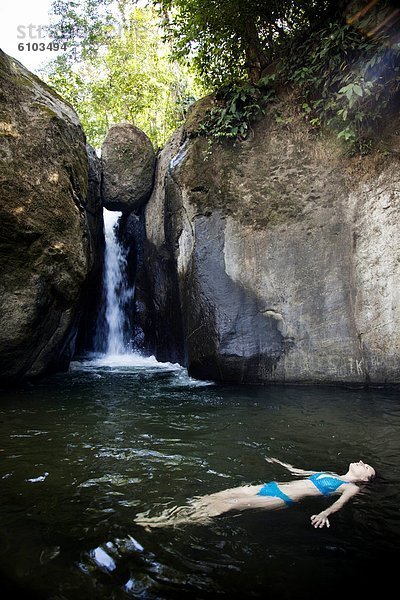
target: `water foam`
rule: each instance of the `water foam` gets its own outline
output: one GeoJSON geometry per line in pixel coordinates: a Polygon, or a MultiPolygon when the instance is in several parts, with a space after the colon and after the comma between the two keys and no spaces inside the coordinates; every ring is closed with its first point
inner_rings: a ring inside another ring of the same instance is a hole
{"type": "Polygon", "coordinates": [[[92,354],[76,360],[70,363],[70,371],[110,371],[116,373],[121,372],[133,372],[143,370],[147,372],[171,372],[174,376],[173,384],[176,386],[183,386],[198,387],[214,385],[214,381],[198,380],[189,376],[186,368],[177,363],[165,362],[161,362],[156,359],[154,355],[150,356],[145,356],[139,353],[133,353],[113,354],[92,354]]]}

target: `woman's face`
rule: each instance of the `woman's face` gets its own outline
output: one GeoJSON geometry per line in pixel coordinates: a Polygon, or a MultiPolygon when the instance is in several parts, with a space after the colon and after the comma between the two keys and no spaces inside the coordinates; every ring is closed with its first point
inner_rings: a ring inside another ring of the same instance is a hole
{"type": "Polygon", "coordinates": [[[375,476],[375,470],[369,465],[361,460],[357,462],[350,463],[349,471],[350,471],[352,475],[360,481],[367,481],[375,476]]]}

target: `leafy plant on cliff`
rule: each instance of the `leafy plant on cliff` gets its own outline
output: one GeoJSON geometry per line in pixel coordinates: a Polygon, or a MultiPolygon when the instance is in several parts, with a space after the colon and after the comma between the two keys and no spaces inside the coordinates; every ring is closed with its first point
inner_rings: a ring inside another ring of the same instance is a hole
{"type": "Polygon", "coordinates": [[[270,86],[276,76],[272,75],[264,77],[254,84],[243,82],[228,84],[219,89],[216,95],[216,105],[208,111],[199,128],[199,133],[207,136],[210,140],[210,146],[213,141],[227,139],[245,139],[251,128],[251,124],[257,116],[264,112],[264,106],[275,96],[274,89],[270,86]]]}
{"type": "Polygon", "coordinates": [[[208,114],[201,131],[215,140],[244,136],[252,121],[266,104],[260,100],[257,83],[263,77],[266,65],[276,63],[276,83],[294,89],[303,115],[314,129],[329,127],[352,148],[363,152],[368,148],[370,135],[379,120],[397,96],[399,89],[399,45],[396,37],[399,15],[389,0],[341,2],[319,1],[292,2],[288,0],[279,3],[259,0],[244,2],[237,0],[161,0],[156,3],[164,13],[164,24],[178,56],[188,58],[196,64],[207,85],[218,90],[216,94],[217,106],[208,114]],[[239,96],[242,105],[236,104],[239,96]]]}
{"type": "MultiPolygon", "coordinates": [[[[333,22],[302,40],[293,39],[286,46],[285,58],[282,62],[282,81],[296,90],[300,99],[304,116],[313,128],[329,126],[353,148],[362,152],[368,149],[370,136],[379,121],[398,96],[400,89],[400,73],[399,50],[391,41],[387,31],[383,31],[383,35],[378,37],[365,35],[363,27],[355,28],[351,23],[333,22]]],[[[387,14],[379,13],[378,23],[385,21],[387,14]]],[[[371,32],[375,24],[370,22],[368,28],[371,32]]]]}

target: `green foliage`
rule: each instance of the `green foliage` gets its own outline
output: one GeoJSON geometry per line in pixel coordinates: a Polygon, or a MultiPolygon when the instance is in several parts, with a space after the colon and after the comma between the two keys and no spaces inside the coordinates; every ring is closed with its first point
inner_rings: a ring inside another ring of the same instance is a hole
{"type": "Polygon", "coordinates": [[[274,76],[268,76],[258,81],[256,84],[245,82],[228,84],[220,89],[216,96],[216,106],[212,108],[207,112],[206,116],[199,129],[199,133],[205,135],[210,138],[211,142],[218,141],[225,139],[245,139],[251,127],[252,121],[259,115],[263,113],[266,103],[274,97],[274,91],[270,84],[274,81],[274,76]]]}
{"type": "MultiPolygon", "coordinates": [[[[49,32],[52,38],[67,43],[68,53],[64,55],[64,61],[72,62],[95,55],[99,47],[108,41],[114,22],[110,9],[115,0],[52,0],[52,12],[53,18],[49,32]]],[[[127,4],[126,0],[122,0],[122,4],[127,4]]]]}
{"type": "MultiPolygon", "coordinates": [[[[369,150],[371,136],[379,121],[388,110],[398,96],[400,89],[400,73],[399,50],[383,37],[376,39],[363,35],[361,31],[348,24],[341,22],[333,22],[311,34],[301,41],[295,38],[286,45],[282,65],[282,81],[296,90],[302,99],[302,112],[312,127],[329,127],[354,150],[364,152],[369,150]]],[[[382,13],[379,19],[385,19],[382,13]]]]}
{"type": "MultiPolygon", "coordinates": [[[[281,87],[295,90],[304,117],[314,130],[328,127],[354,151],[366,152],[370,149],[372,136],[378,122],[394,103],[400,91],[399,44],[393,42],[393,8],[389,2],[382,0],[373,6],[365,2],[355,1],[349,4],[347,14],[338,9],[343,7],[343,3],[317,2],[291,3],[254,2],[238,3],[231,0],[220,3],[209,0],[201,5],[195,0],[163,1],[163,7],[175,7],[176,13],[170,26],[180,52],[188,54],[188,45],[195,43],[194,59],[204,71],[208,68],[206,80],[214,86],[220,82],[216,96],[218,105],[208,113],[200,131],[214,140],[242,138],[272,95],[262,96],[262,78],[259,86],[249,70],[244,80],[246,57],[242,47],[245,41],[250,45],[256,40],[258,56],[276,62],[276,83],[281,87]],[[250,29],[244,26],[244,13],[257,29],[257,38],[246,37],[250,29]],[[236,43],[235,49],[227,46],[226,41],[236,43]],[[321,14],[329,18],[322,25],[321,14]],[[240,74],[242,83],[234,83],[240,74]],[[225,60],[225,68],[221,67],[221,60],[225,60]],[[376,30],[380,35],[372,35],[376,30]]],[[[276,122],[288,125],[288,118],[276,113],[276,122]]]]}
{"type": "MultiPolygon", "coordinates": [[[[315,131],[329,127],[354,150],[368,151],[372,134],[383,114],[389,110],[399,93],[399,52],[398,35],[391,0],[378,0],[374,3],[363,0],[282,0],[148,0],[148,5],[139,9],[136,0],[53,0],[55,11],[60,16],[58,39],[69,39],[72,52],[58,59],[48,70],[49,81],[74,105],[81,117],[91,143],[98,146],[112,122],[124,120],[134,122],[148,134],[156,145],[162,145],[183,118],[189,102],[211,90],[216,91],[216,105],[207,114],[199,132],[213,141],[227,139],[234,140],[246,137],[252,123],[274,97],[273,87],[294,89],[302,115],[315,131]],[[276,64],[274,86],[271,76],[264,78],[266,66],[276,64]],[[203,88],[198,84],[191,69],[194,64],[201,77],[203,88]],[[155,6],[163,27],[162,32],[150,5],[155,6]],[[171,47],[179,63],[170,59],[171,47]]],[[[277,123],[288,124],[288,116],[276,114],[277,123]]]]}
{"type": "Polygon", "coordinates": [[[164,19],[164,24],[168,37],[173,43],[176,55],[180,58],[185,57],[196,65],[204,82],[208,87],[216,89],[228,82],[240,80],[247,76],[254,83],[260,78],[263,68],[273,59],[278,42],[284,39],[294,31],[303,30],[316,22],[322,22],[330,12],[340,10],[342,2],[306,0],[283,0],[279,2],[270,0],[154,0],[164,19]]]}
{"type": "MultiPolygon", "coordinates": [[[[150,7],[137,8],[132,0],[120,0],[117,5],[113,4],[113,14],[104,12],[99,15],[88,13],[81,18],[80,14],[87,4],[95,5],[94,0],[62,0],[63,5],[70,4],[71,12],[66,11],[67,21],[61,20],[61,30],[69,32],[71,48],[76,48],[77,40],[73,37],[78,30],[81,46],[79,51],[60,56],[46,67],[44,77],[76,110],[83,124],[89,143],[95,147],[100,148],[108,129],[113,123],[126,121],[134,124],[147,133],[156,148],[163,145],[168,138],[184,119],[187,106],[195,99],[204,93],[190,69],[172,60],[170,48],[163,38],[156,12],[150,7]]],[[[104,10],[112,8],[109,0],[102,0],[104,10]]]]}

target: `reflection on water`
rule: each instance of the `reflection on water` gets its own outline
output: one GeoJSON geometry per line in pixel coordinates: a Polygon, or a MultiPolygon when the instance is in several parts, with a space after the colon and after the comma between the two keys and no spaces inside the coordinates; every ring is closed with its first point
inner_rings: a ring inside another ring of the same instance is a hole
{"type": "Polygon", "coordinates": [[[70,372],[2,394],[0,409],[0,474],[2,487],[0,509],[0,544],[3,590],[10,594],[21,588],[26,597],[74,600],[201,598],[300,598],[337,597],[338,591],[370,591],[373,581],[388,583],[397,572],[390,567],[399,557],[399,493],[400,409],[397,392],[304,387],[234,387],[194,381],[179,365],[159,364],[153,359],[133,359],[122,364],[118,358],[106,364],[100,359],[73,364],[70,372]],[[138,512],[155,516],[176,505],[184,505],[193,497],[244,484],[293,478],[281,466],[265,462],[267,454],[303,468],[344,472],[349,462],[361,458],[377,468],[379,479],[331,519],[331,529],[315,530],[310,526],[310,515],[323,509],[330,499],[312,498],[286,510],[268,512],[254,511],[224,515],[207,524],[147,531],[133,522],[138,512]]]}

